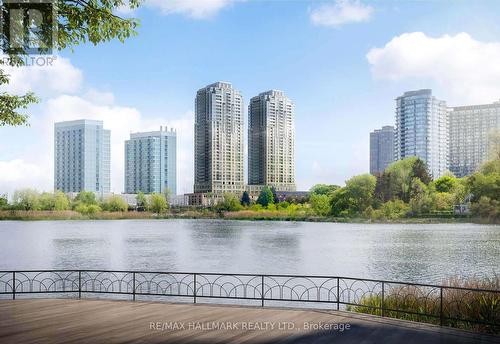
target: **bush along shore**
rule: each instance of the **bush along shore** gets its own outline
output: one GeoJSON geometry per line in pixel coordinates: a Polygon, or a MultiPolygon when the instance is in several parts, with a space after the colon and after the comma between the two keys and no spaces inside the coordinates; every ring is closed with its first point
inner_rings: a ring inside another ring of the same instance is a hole
{"type": "Polygon", "coordinates": [[[435,324],[476,331],[496,334],[500,333],[500,293],[496,292],[475,291],[464,289],[452,289],[457,288],[480,289],[494,291],[500,290],[500,278],[496,276],[490,279],[481,279],[473,278],[465,279],[451,278],[442,285],[452,288],[443,288],[442,295],[442,308],[441,304],[441,290],[438,288],[408,285],[404,286],[387,283],[384,295],[383,304],[384,311],[382,315],[382,297],[380,293],[363,296],[356,306],[347,306],[346,310],[362,313],[435,324]],[[488,324],[497,324],[495,326],[488,324]]]}
{"type": "Polygon", "coordinates": [[[14,193],[10,203],[5,196],[0,196],[0,219],[7,220],[110,219],[198,218],[220,218],[238,220],[267,220],[394,223],[463,222],[500,223],[500,159],[495,159],[487,162],[475,173],[468,177],[457,178],[450,174],[432,180],[423,161],[414,157],[392,163],[384,172],[376,176],[366,174],[353,177],[346,181],[345,186],[319,184],[311,188],[308,196],[299,196],[279,200],[273,187],[265,186],[254,202],[246,191],[241,196],[229,193],[224,194],[222,200],[212,207],[199,208],[191,207],[169,207],[167,200],[169,196],[168,192],[145,195],[141,192],[137,195],[134,207],[130,207],[120,195],[113,195],[105,199],[97,199],[94,193],[82,191],[72,201],[63,192],[42,193],[29,189],[19,190],[14,193]]]}

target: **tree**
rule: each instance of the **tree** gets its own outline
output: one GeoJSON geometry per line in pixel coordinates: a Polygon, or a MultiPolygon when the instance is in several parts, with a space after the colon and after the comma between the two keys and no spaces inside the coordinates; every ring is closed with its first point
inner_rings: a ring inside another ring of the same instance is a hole
{"type": "Polygon", "coordinates": [[[416,158],[416,160],[414,160],[412,168],[411,179],[416,178],[420,179],[425,185],[428,185],[432,180],[432,179],[428,172],[427,166],[424,161],[419,158],[416,158]]]}
{"type": "Polygon", "coordinates": [[[434,209],[434,204],[432,196],[428,186],[424,183],[418,178],[414,178],[411,184],[412,185],[410,199],[410,204],[411,210],[413,214],[419,214],[428,213],[434,209]]]}
{"type": "Polygon", "coordinates": [[[274,200],[273,195],[271,190],[268,186],[264,186],[261,191],[257,200],[257,204],[259,204],[264,207],[266,207],[270,204],[274,204],[274,200]]]}
{"type": "Polygon", "coordinates": [[[498,159],[490,160],[486,162],[482,165],[480,169],[480,173],[485,174],[483,175],[488,175],[496,173],[500,173],[500,158],[498,159]]]}
{"type": "Polygon", "coordinates": [[[361,212],[371,205],[373,201],[374,191],[375,191],[376,179],[373,175],[367,174],[362,174],[364,175],[355,176],[350,179],[346,182],[346,188],[353,202],[353,211],[357,213],[361,212]]]}
{"type": "Polygon", "coordinates": [[[473,201],[478,201],[482,196],[487,197],[494,200],[500,200],[500,173],[492,173],[487,175],[480,173],[475,173],[468,178],[468,187],[470,191],[473,195],[473,201]]]}
{"type": "Polygon", "coordinates": [[[236,211],[241,209],[242,207],[236,195],[232,193],[227,192],[223,194],[223,199],[222,201],[218,203],[216,207],[218,211],[236,211]]]}
{"type": "Polygon", "coordinates": [[[319,194],[313,193],[310,197],[310,201],[311,207],[315,213],[316,214],[320,216],[325,216],[329,214],[331,210],[330,199],[329,195],[323,194],[319,194]]]}
{"type": "Polygon", "coordinates": [[[448,193],[450,192],[456,187],[457,183],[457,178],[451,175],[444,175],[433,182],[435,188],[437,192],[448,193]]]}
{"type": "Polygon", "coordinates": [[[391,198],[399,198],[405,202],[409,201],[410,196],[411,181],[413,173],[413,166],[417,158],[415,157],[410,157],[402,160],[397,161],[389,165],[384,172],[390,175],[389,181],[392,193],[391,198]]]}
{"type": "Polygon", "coordinates": [[[331,201],[331,214],[338,217],[345,217],[359,215],[373,203],[373,199],[376,183],[376,178],[369,174],[355,176],[346,181],[346,187],[337,190],[332,194],[331,201]]]}
{"type": "Polygon", "coordinates": [[[149,210],[157,214],[159,214],[165,212],[168,208],[168,204],[163,194],[153,193],[152,192],[150,199],[148,207],[149,210]]]}
{"type": "Polygon", "coordinates": [[[54,210],[57,211],[62,211],[70,209],[70,202],[67,196],[62,192],[58,190],[54,192],[54,210]]]}
{"type": "Polygon", "coordinates": [[[105,205],[105,210],[112,212],[124,212],[128,210],[128,205],[123,198],[117,195],[112,195],[106,200],[105,205]]]}
{"type": "Polygon", "coordinates": [[[137,211],[144,211],[147,207],[147,201],[146,197],[144,193],[140,191],[138,193],[136,197],[137,207],[137,211]]]}
{"type": "Polygon", "coordinates": [[[97,202],[95,193],[91,191],[80,191],[74,199],[75,203],[82,203],[86,205],[97,205],[97,202]]]}
{"type": "Polygon", "coordinates": [[[492,199],[483,195],[477,202],[471,205],[471,211],[473,216],[482,218],[483,219],[487,219],[491,222],[496,223],[500,223],[500,201],[492,199]]]}
{"type": "Polygon", "coordinates": [[[379,203],[384,203],[394,198],[394,193],[393,186],[391,180],[391,172],[384,171],[383,173],[376,176],[377,182],[376,180],[376,185],[374,193],[375,200],[379,203]]]}
{"type": "Polygon", "coordinates": [[[270,188],[273,196],[273,202],[275,203],[279,203],[279,198],[278,198],[276,190],[274,186],[273,186],[270,188]]]}
{"type": "Polygon", "coordinates": [[[39,196],[40,210],[50,211],[54,210],[55,206],[54,194],[45,192],[39,196]]]}
{"type": "Polygon", "coordinates": [[[325,195],[329,195],[333,193],[336,190],[340,188],[340,186],[336,185],[321,184],[317,184],[310,188],[310,194],[325,195]]]}
{"type": "Polygon", "coordinates": [[[0,196],[0,210],[7,209],[9,205],[7,195],[3,194],[1,195],[0,196]]]}
{"type": "Polygon", "coordinates": [[[250,194],[246,191],[244,191],[241,198],[241,205],[244,206],[249,206],[251,201],[249,195],[250,194]]]}
{"type": "Polygon", "coordinates": [[[40,197],[39,193],[35,190],[31,189],[22,189],[14,192],[13,199],[13,203],[15,208],[23,210],[40,210],[40,197]]]}
{"type": "MultiPolygon", "coordinates": [[[[72,50],[77,45],[88,41],[95,45],[116,38],[123,43],[126,38],[136,34],[135,30],[138,25],[137,19],[124,19],[117,16],[113,13],[118,7],[125,6],[136,8],[141,0],[58,0],[54,2],[57,26],[57,39],[53,48],[60,50],[68,48],[72,50]]],[[[27,124],[28,114],[19,112],[19,109],[26,109],[32,104],[38,102],[38,98],[31,92],[21,95],[12,95],[6,92],[0,92],[0,126],[10,125],[14,126],[27,124]]],[[[21,57],[27,55],[24,50],[18,50],[10,53],[8,61],[0,60],[0,66],[5,64],[16,67],[22,66],[24,61],[21,57]]],[[[29,34],[38,36],[29,39],[37,38],[42,40],[52,34],[52,26],[44,25],[38,30],[31,30],[29,34]]],[[[0,68],[0,85],[9,84],[9,76],[0,68]]]]}

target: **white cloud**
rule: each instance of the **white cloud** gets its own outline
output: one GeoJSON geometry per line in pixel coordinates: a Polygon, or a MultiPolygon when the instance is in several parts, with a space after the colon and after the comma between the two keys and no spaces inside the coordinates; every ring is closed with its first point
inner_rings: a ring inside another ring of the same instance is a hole
{"type": "Polygon", "coordinates": [[[167,1],[163,0],[146,0],[145,6],[156,8],[160,9],[162,13],[166,15],[171,14],[182,14],[195,19],[203,19],[212,17],[218,13],[219,11],[238,0],[171,0],[167,1]]]}
{"type": "Polygon", "coordinates": [[[470,102],[474,103],[489,102],[500,99],[500,46],[500,42],[483,42],[475,40],[468,33],[460,33],[453,36],[445,35],[436,38],[430,37],[421,32],[403,34],[394,38],[381,48],[372,48],[367,55],[368,61],[371,65],[372,73],[377,79],[386,79],[394,81],[415,80],[428,82],[427,86],[435,85],[440,88],[440,93],[455,105],[461,105],[470,102]]]}
{"type": "MultiPolygon", "coordinates": [[[[130,132],[159,130],[160,126],[174,127],[177,131],[178,193],[184,193],[192,191],[193,179],[193,134],[194,116],[191,110],[184,114],[167,116],[160,118],[145,117],[141,115],[140,111],[132,107],[122,106],[115,103],[114,95],[110,92],[101,92],[94,89],[88,89],[80,96],[60,93],[41,103],[39,107],[32,108],[32,115],[30,119],[31,128],[11,128],[7,130],[19,130],[24,135],[29,135],[31,140],[21,140],[21,147],[16,147],[16,158],[12,160],[4,159],[0,156],[0,193],[11,193],[16,189],[28,187],[49,191],[53,189],[53,132],[54,122],[81,119],[88,119],[103,120],[105,128],[111,130],[111,186],[113,192],[122,192],[124,181],[124,141],[129,138],[130,132]]],[[[35,84],[51,84],[61,77],[58,73],[42,73],[35,84]]],[[[0,137],[0,146],[6,147],[9,143],[7,138],[0,137]]],[[[67,70],[75,69],[67,60],[67,70]]],[[[23,79],[14,74],[13,78],[23,79]]],[[[34,80],[29,78],[29,82],[34,80]]]]}
{"type": "Polygon", "coordinates": [[[32,90],[40,96],[46,96],[52,94],[64,92],[67,93],[72,93],[79,90],[83,80],[83,76],[81,70],[72,65],[68,59],[58,56],[50,64],[46,62],[48,57],[41,58],[45,63],[41,66],[37,65],[33,65],[28,61],[30,65],[19,67],[3,66],[4,72],[10,76],[9,84],[0,86],[0,91],[6,91],[16,94],[23,94],[32,90]]]}
{"type": "Polygon", "coordinates": [[[310,14],[310,19],[315,25],[324,26],[339,27],[345,24],[350,23],[365,22],[370,20],[374,10],[371,6],[362,4],[359,0],[337,0],[335,3],[322,5],[312,10],[310,14]]]}

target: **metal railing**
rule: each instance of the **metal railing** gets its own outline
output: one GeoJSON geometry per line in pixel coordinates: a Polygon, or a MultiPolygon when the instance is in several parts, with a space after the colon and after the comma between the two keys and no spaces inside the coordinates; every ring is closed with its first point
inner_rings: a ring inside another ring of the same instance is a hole
{"type": "Polygon", "coordinates": [[[324,304],[338,310],[345,310],[372,314],[382,316],[434,323],[440,325],[474,329],[479,327],[481,331],[497,333],[500,325],[500,290],[476,289],[446,286],[333,276],[275,275],[174,272],[118,271],[94,270],[32,270],[28,271],[0,271],[0,297],[11,296],[13,300],[20,296],[40,294],[72,294],[81,298],[87,294],[130,295],[134,301],[138,297],[167,297],[186,298],[194,303],[201,299],[220,299],[243,300],[264,307],[266,302],[290,305],[324,304]]]}

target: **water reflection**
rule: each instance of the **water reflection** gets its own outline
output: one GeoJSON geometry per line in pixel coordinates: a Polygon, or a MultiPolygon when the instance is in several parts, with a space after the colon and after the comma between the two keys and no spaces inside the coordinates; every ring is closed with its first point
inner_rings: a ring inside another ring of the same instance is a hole
{"type": "Polygon", "coordinates": [[[438,283],[450,276],[489,276],[500,272],[500,227],[464,224],[420,225],[337,224],[329,223],[273,222],[250,222],[211,220],[186,220],[136,221],[82,221],[0,222],[0,269],[94,269],[219,272],[244,273],[341,275],[346,276],[438,283]]]}

